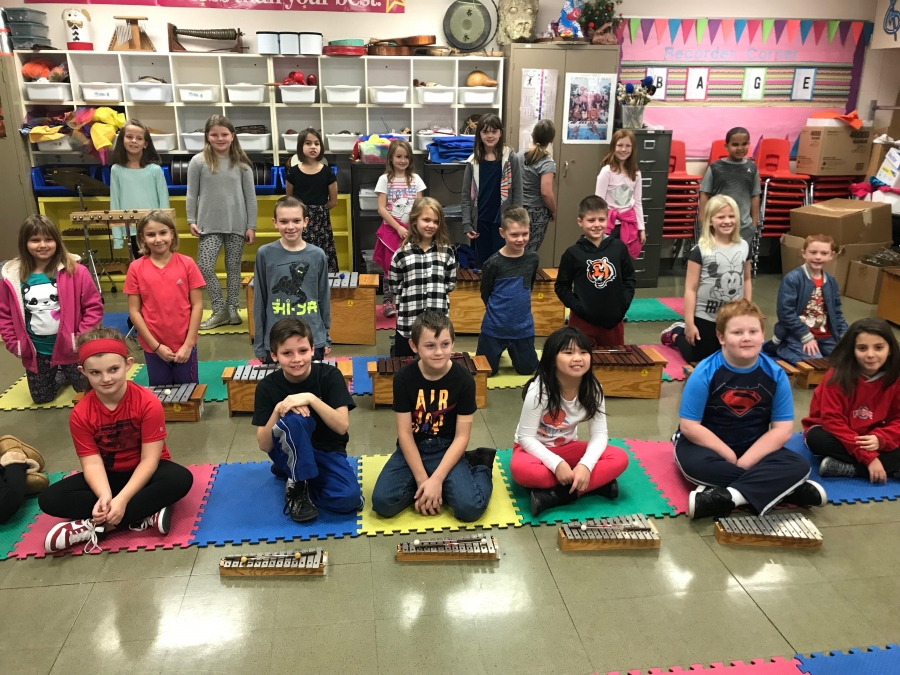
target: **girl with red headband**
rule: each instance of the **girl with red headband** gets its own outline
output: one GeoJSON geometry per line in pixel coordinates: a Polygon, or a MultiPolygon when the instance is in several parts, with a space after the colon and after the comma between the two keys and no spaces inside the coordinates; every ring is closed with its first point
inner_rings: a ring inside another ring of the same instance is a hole
{"type": "Polygon", "coordinates": [[[75,407],[70,416],[69,429],[83,470],[52,485],[41,493],[39,504],[43,512],[67,520],[51,528],[45,539],[45,550],[51,554],[84,542],[85,553],[99,550],[98,540],[116,529],[153,530],[164,536],[170,531],[173,505],[189,492],[194,478],[189,470],[173,462],[165,443],[166,431],[163,408],[158,398],[148,390],[128,380],[126,374],[134,360],[128,356],[124,338],[114,329],[100,328],[81,335],[78,340],[79,370],[87,377],[92,389],[75,407]]]}

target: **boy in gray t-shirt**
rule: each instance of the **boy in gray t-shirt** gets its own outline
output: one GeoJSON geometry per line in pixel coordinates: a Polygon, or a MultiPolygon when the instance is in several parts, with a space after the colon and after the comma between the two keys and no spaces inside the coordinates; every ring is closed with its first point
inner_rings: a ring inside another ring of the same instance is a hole
{"type": "Polygon", "coordinates": [[[750,136],[748,131],[740,126],[727,131],[725,143],[729,156],[710,164],[700,186],[700,199],[699,203],[701,218],[708,200],[711,196],[722,194],[731,197],[737,204],[741,217],[740,235],[750,245],[756,233],[759,220],[760,192],[760,178],[756,164],[746,158],[750,144],[750,136]]]}

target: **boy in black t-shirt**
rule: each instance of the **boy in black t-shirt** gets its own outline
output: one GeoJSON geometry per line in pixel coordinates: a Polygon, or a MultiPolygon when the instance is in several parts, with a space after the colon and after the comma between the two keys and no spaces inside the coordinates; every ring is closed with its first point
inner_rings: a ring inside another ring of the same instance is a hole
{"type": "Polygon", "coordinates": [[[415,319],[411,331],[411,339],[419,359],[405,366],[393,378],[393,409],[396,413],[398,436],[397,449],[391,456],[377,479],[372,496],[372,509],[383,517],[393,517],[411,505],[422,515],[438,515],[444,502],[452,508],[457,519],[467,522],[478,520],[487,508],[492,490],[492,472],[495,450],[482,448],[466,453],[476,406],[474,379],[467,370],[450,360],[455,336],[452,324],[446,316],[434,311],[426,311],[415,319]]]}
{"type": "Polygon", "coordinates": [[[282,367],[259,382],[256,391],[252,423],[257,427],[258,446],[273,460],[272,473],[287,478],[284,513],[298,523],[315,519],[318,514],[316,506],[339,513],[355,512],[361,508],[363,500],[356,474],[347,461],[346,446],[349,440],[349,412],[356,407],[340,372],[331,365],[313,361],[312,331],[305,322],[288,317],[275,323],[270,332],[271,357],[282,367]]]}

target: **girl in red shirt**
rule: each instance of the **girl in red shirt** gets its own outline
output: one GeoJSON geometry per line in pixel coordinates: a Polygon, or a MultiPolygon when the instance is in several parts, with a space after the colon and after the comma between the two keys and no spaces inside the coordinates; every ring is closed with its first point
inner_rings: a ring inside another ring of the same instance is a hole
{"type": "Polygon", "coordinates": [[[818,471],[822,477],[866,477],[873,483],[885,483],[888,477],[900,479],[900,348],[888,323],[880,318],[868,318],[854,322],[829,356],[832,366],[814,393],[808,417],[803,420],[806,444],[812,453],[823,457],[818,471]]]}

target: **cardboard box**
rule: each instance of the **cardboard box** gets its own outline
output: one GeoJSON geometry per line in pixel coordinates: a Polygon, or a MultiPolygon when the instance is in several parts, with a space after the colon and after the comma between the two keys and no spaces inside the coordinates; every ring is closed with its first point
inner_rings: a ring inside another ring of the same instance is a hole
{"type": "Polygon", "coordinates": [[[877,316],[900,326],[900,268],[884,268],[882,276],[882,281],[877,308],[877,316]]]}
{"type": "Polygon", "coordinates": [[[891,268],[876,267],[857,260],[850,262],[844,295],[862,302],[873,304],[877,303],[881,286],[882,270],[891,268]]]}
{"type": "Polygon", "coordinates": [[[874,178],[892,188],[900,184],[900,150],[891,147],[886,154],[884,160],[874,178]]]}
{"type": "Polygon", "coordinates": [[[872,129],[866,127],[856,130],[846,124],[841,127],[821,126],[804,126],[800,133],[796,164],[797,173],[822,176],[864,175],[869,161],[872,136],[872,129]]]}
{"type": "Polygon", "coordinates": [[[887,135],[893,139],[900,139],[900,128],[890,127],[874,129],[872,137],[873,142],[870,148],[869,159],[865,177],[870,178],[875,176],[881,168],[888,151],[892,146],[874,143],[875,139],[883,135],[887,135]]]}
{"type": "MultiPolygon", "coordinates": [[[[890,241],[872,243],[850,244],[840,246],[838,252],[832,260],[823,268],[837,280],[841,295],[845,293],[851,261],[857,260],[865,256],[874,254],[891,245],[890,241]]],[[[784,233],[781,238],[782,275],[785,275],[804,263],[801,253],[805,237],[799,237],[784,233]]]]}
{"type": "Polygon", "coordinates": [[[804,237],[814,234],[826,234],[833,237],[837,245],[883,242],[892,240],[892,218],[891,208],[889,204],[843,199],[834,199],[791,210],[791,225],[790,234],[800,237],[804,237]]]}

